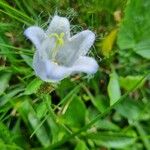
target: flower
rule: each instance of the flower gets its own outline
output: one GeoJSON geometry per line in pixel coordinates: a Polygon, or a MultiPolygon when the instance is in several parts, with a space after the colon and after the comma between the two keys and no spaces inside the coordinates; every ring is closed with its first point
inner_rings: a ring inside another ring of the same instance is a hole
{"type": "Polygon", "coordinates": [[[94,58],[89,57],[85,56],[89,50],[91,46],[92,46],[95,39],[95,34],[89,30],[86,30],[79,33],[71,37],[70,34],[70,25],[68,19],[64,17],[60,17],[56,15],[57,16],[54,16],[47,30],[45,31],[39,27],[37,26],[32,26],[26,29],[24,33],[27,38],[31,40],[34,45],[35,45],[36,49],[33,59],[33,68],[37,76],[41,78],[43,80],[47,82],[57,82],[71,75],[79,72],[83,72],[89,74],[93,74],[97,71],[98,67],[98,65],[94,58]]]}

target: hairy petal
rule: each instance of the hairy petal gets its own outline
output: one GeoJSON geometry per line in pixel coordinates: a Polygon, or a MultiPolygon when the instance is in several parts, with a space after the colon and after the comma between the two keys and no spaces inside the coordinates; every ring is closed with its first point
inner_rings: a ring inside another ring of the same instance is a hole
{"type": "Polygon", "coordinates": [[[49,80],[58,81],[59,81],[67,77],[71,74],[71,69],[67,67],[58,65],[56,63],[48,61],[46,64],[47,68],[47,77],[49,80]]]}
{"type": "Polygon", "coordinates": [[[78,49],[78,55],[82,55],[82,56],[87,54],[87,53],[93,44],[95,39],[95,35],[92,31],[88,30],[84,30],[86,31],[83,31],[73,36],[70,40],[73,47],[72,48],[76,47],[77,44],[79,48],[78,49]]]}
{"type": "Polygon", "coordinates": [[[89,30],[84,30],[86,31],[83,31],[75,35],[71,38],[70,38],[68,42],[66,42],[64,46],[59,52],[57,56],[57,60],[62,64],[69,66],[70,66],[77,60],[79,56],[83,56],[86,55],[90,48],[92,46],[95,39],[95,34],[89,30]]]}
{"type": "Polygon", "coordinates": [[[38,48],[39,54],[43,59],[51,59],[52,57],[52,53],[54,48],[55,49],[56,42],[55,38],[51,37],[50,39],[49,37],[45,39],[42,43],[39,49],[38,48]]]}
{"type": "Polygon", "coordinates": [[[66,77],[70,75],[71,71],[71,69],[63,66],[60,66],[53,62],[47,59],[41,59],[40,55],[38,53],[38,51],[37,51],[34,56],[33,63],[33,67],[37,76],[41,78],[43,80],[47,82],[58,82],[66,77]]]}
{"type": "Polygon", "coordinates": [[[37,49],[39,49],[41,45],[41,43],[45,40],[46,36],[46,35],[42,29],[36,26],[32,26],[28,28],[24,31],[24,35],[29,39],[30,39],[37,49]]]}
{"type": "Polygon", "coordinates": [[[46,74],[46,67],[44,62],[41,58],[38,51],[36,51],[33,58],[33,68],[35,72],[35,74],[43,80],[45,81],[47,79],[46,74]]]}
{"type": "Polygon", "coordinates": [[[69,20],[65,17],[60,17],[56,15],[52,18],[52,21],[51,21],[49,26],[46,32],[48,34],[57,33],[58,34],[65,33],[65,37],[68,38],[70,37],[70,25],[69,20]]]}
{"type": "Polygon", "coordinates": [[[72,68],[72,70],[74,73],[79,72],[83,72],[89,74],[93,74],[97,72],[99,66],[98,65],[95,59],[94,59],[90,57],[84,56],[80,56],[74,64],[72,68]]]}

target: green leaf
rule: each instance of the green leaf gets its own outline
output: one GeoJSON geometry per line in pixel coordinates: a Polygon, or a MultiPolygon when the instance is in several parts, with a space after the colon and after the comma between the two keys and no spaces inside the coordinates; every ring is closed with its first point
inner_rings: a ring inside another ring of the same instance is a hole
{"type": "Polygon", "coordinates": [[[119,131],[120,129],[120,127],[115,124],[114,123],[110,121],[105,119],[106,120],[99,120],[96,124],[95,122],[95,126],[99,129],[109,130],[114,131],[119,131]]]}
{"type": "Polygon", "coordinates": [[[13,73],[17,73],[27,75],[27,74],[31,74],[32,73],[30,68],[25,67],[23,66],[17,65],[13,65],[11,69],[12,69],[13,73]]]}
{"type": "Polygon", "coordinates": [[[146,40],[139,42],[136,46],[135,44],[135,48],[133,50],[138,54],[145,58],[150,59],[150,39],[146,40]]]}
{"type": "Polygon", "coordinates": [[[80,142],[79,140],[74,150],[87,150],[87,146],[86,146],[85,142],[80,140],[80,142]]]}
{"type": "Polygon", "coordinates": [[[94,98],[92,102],[97,109],[98,110],[101,112],[104,112],[107,108],[108,106],[109,108],[109,103],[106,98],[106,97],[102,95],[98,95],[94,97],[96,98],[95,99],[94,98]]]}
{"type": "Polygon", "coordinates": [[[115,71],[114,71],[110,74],[110,78],[109,83],[107,89],[110,100],[110,105],[112,105],[120,98],[121,94],[120,88],[119,84],[118,77],[115,71]]]}
{"type": "Polygon", "coordinates": [[[14,19],[16,19],[16,20],[21,22],[22,23],[27,24],[25,25],[30,25],[34,23],[34,20],[22,12],[7,4],[7,2],[0,1],[0,6],[6,11],[0,10],[0,11],[6,14],[14,19]]]}
{"type": "Polygon", "coordinates": [[[130,120],[136,120],[140,119],[139,117],[141,114],[143,110],[143,104],[139,102],[139,103],[136,102],[130,99],[126,99],[126,100],[116,106],[115,108],[117,112],[126,118],[130,120]]]}
{"type": "Polygon", "coordinates": [[[54,118],[53,120],[51,116],[49,117],[48,117],[47,121],[49,126],[51,129],[52,143],[56,143],[64,138],[64,136],[68,135],[67,134],[65,130],[58,122],[54,121],[54,118]]]}
{"type": "Polygon", "coordinates": [[[23,88],[21,87],[17,87],[15,88],[10,90],[12,91],[10,91],[6,94],[0,97],[0,106],[3,106],[10,101],[18,94],[22,91],[23,91],[23,88]]]}
{"type": "Polygon", "coordinates": [[[86,138],[91,139],[98,145],[107,147],[108,148],[123,148],[132,144],[135,142],[135,138],[132,136],[127,135],[123,133],[115,133],[109,132],[111,133],[107,132],[99,132],[97,133],[93,133],[86,135],[86,138]]]}
{"type": "Polygon", "coordinates": [[[44,101],[43,101],[37,105],[36,112],[38,113],[36,113],[38,118],[40,119],[43,118],[47,111],[47,107],[44,101]]]}
{"type": "MultiPolygon", "coordinates": [[[[141,79],[144,77],[139,75],[137,76],[129,76],[131,75],[124,77],[119,77],[119,82],[121,87],[128,91],[129,91],[137,85],[137,83],[140,83],[138,82],[142,80],[141,79]]],[[[144,82],[144,80],[141,84],[136,87],[137,88],[142,86],[144,82]]]]}
{"type": "Polygon", "coordinates": [[[21,54],[21,56],[24,60],[26,63],[27,64],[32,68],[33,67],[32,64],[32,60],[33,62],[32,58],[27,55],[21,54]]]}
{"type": "Polygon", "coordinates": [[[13,140],[14,140],[13,137],[14,139],[14,134],[9,130],[10,129],[6,127],[8,126],[6,126],[2,123],[0,121],[0,149],[3,150],[9,150],[7,149],[12,150],[16,150],[14,149],[19,150],[24,150],[22,148],[17,145],[16,144],[13,140]]]}
{"type": "Polygon", "coordinates": [[[105,38],[102,42],[102,53],[105,57],[109,57],[110,54],[112,50],[114,43],[116,39],[117,33],[117,29],[113,29],[105,38]]]}
{"type": "Polygon", "coordinates": [[[125,11],[125,16],[120,28],[120,30],[118,36],[118,44],[121,49],[132,49],[138,54],[145,58],[150,59],[150,29],[149,31],[150,23],[149,15],[150,13],[150,1],[148,0],[130,0],[125,11]]]}
{"type": "Polygon", "coordinates": [[[37,78],[36,78],[28,84],[25,90],[24,94],[26,95],[30,95],[37,92],[43,82],[43,81],[37,78]]]}
{"type": "MultiPolygon", "coordinates": [[[[95,121],[94,127],[98,129],[96,130],[103,130],[116,131],[120,131],[120,129],[119,125],[114,123],[110,120],[108,119],[110,118],[105,118],[107,119],[99,119],[96,123],[95,121]]],[[[88,107],[87,116],[86,117],[90,120],[94,120],[95,119],[95,115],[96,117],[99,113],[100,112],[95,109],[96,108],[91,107],[89,109],[88,107]]]]}
{"type": "Polygon", "coordinates": [[[85,123],[85,118],[86,108],[83,102],[80,98],[76,96],[77,97],[73,98],[70,102],[69,100],[64,107],[64,112],[62,113],[64,113],[61,117],[62,121],[66,124],[71,127],[78,128],[84,125],[85,123]]]}
{"type": "Polygon", "coordinates": [[[3,37],[3,35],[1,32],[0,43],[0,52],[4,53],[6,58],[12,63],[10,64],[15,64],[15,63],[17,59],[15,54],[10,52],[10,49],[6,47],[2,47],[1,43],[5,44],[3,45],[8,45],[8,41],[4,39],[6,38],[3,37]]]}
{"type": "MultiPolygon", "coordinates": [[[[50,143],[50,140],[48,136],[45,128],[43,127],[45,126],[41,126],[36,132],[36,135],[39,140],[43,146],[47,147],[50,143]]],[[[36,129],[40,123],[40,122],[37,117],[36,114],[33,113],[33,112],[29,112],[31,113],[28,113],[28,119],[33,129],[36,130],[36,129]]]]}
{"type": "Polygon", "coordinates": [[[38,130],[36,130],[37,128],[40,123],[41,123],[39,119],[36,114],[36,113],[33,108],[31,104],[31,101],[29,97],[24,97],[21,99],[25,100],[23,102],[18,104],[17,108],[19,112],[19,113],[22,117],[26,123],[27,124],[29,123],[33,130],[33,133],[35,129],[36,131],[35,134],[37,137],[37,138],[41,144],[45,147],[49,145],[50,144],[50,140],[45,128],[42,124],[38,130]]]}
{"type": "Polygon", "coordinates": [[[1,139],[6,143],[12,143],[12,137],[10,133],[8,128],[2,123],[0,121],[0,139],[1,139]]]}
{"type": "Polygon", "coordinates": [[[6,88],[7,88],[9,84],[8,85],[11,75],[10,73],[2,73],[0,76],[0,95],[2,95],[6,88]]]}

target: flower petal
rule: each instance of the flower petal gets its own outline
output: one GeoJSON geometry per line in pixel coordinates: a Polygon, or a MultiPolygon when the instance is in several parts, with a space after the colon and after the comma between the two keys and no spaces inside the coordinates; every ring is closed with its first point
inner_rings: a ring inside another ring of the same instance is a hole
{"type": "Polygon", "coordinates": [[[49,61],[47,63],[46,61],[47,72],[47,76],[48,80],[52,80],[56,82],[57,81],[59,81],[67,77],[71,74],[71,69],[67,67],[61,66],[60,66],[57,64],[53,62],[49,61]]]}
{"type": "Polygon", "coordinates": [[[71,38],[69,40],[59,52],[57,56],[57,61],[58,59],[59,63],[69,66],[70,66],[77,60],[79,56],[83,56],[86,55],[90,48],[92,46],[95,39],[95,34],[89,30],[84,30],[86,31],[83,31],[75,35],[71,38]]]}
{"type": "Polygon", "coordinates": [[[89,74],[93,74],[97,72],[99,66],[98,65],[95,59],[94,59],[90,57],[84,56],[80,56],[79,58],[74,64],[72,68],[73,73],[82,72],[89,74]]]}
{"type": "Polygon", "coordinates": [[[47,59],[45,60],[41,59],[40,54],[39,56],[38,52],[37,50],[34,56],[33,63],[33,67],[37,76],[41,78],[43,80],[47,82],[57,82],[61,80],[70,75],[71,71],[71,69],[66,67],[60,66],[53,62],[47,59]]]}
{"type": "Polygon", "coordinates": [[[24,33],[25,36],[29,39],[30,39],[37,49],[39,48],[41,44],[44,40],[46,36],[46,35],[42,29],[36,26],[32,26],[32,27],[27,28],[24,33]]]}
{"type": "Polygon", "coordinates": [[[46,71],[45,73],[46,69],[45,64],[42,60],[39,54],[39,51],[36,51],[33,58],[33,68],[35,72],[35,74],[43,80],[45,81],[46,79],[46,71]]]}
{"type": "Polygon", "coordinates": [[[95,39],[95,35],[92,31],[88,30],[84,30],[86,31],[83,31],[73,36],[70,40],[74,47],[76,47],[77,44],[79,48],[78,51],[78,55],[86,55],[90,48],[93,44],[95,39]]]}
{"type": "Polygon", "coordinates": [[[38,47],[39,55],[44,59],[51,59],[52,58],[52,54],[54,47],[55,49],[56,42],[55,38],[51,37],[53,38],[46,37],[48,38],[45,38],[45,39],[41,44],[39,48],[38,47]]]}
{"type": "Polygon", "coordinates": [[[47,30],[47,34],[57,33],[58,34],[65,33],[65,36],[69,38],[70,36],[70,25],[69,20],[65,17],[60,17],[56,15],[55,15],[50,23],[50,24],[47,30]]]}

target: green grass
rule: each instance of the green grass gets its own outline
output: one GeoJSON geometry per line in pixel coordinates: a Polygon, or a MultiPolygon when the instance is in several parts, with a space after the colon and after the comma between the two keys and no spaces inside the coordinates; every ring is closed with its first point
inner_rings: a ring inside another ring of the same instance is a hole
{"type": "Polygon", "coordinates": [[[149,0],[112,0],[63,0],[59,1],[51,0],[17,0],[11,1],[1,0],[0,3],[0,150],[27,150],[31,149],[44,150],[54,149],[69,150],[112,150],[116,149],[123,150],[150,150],[150,104],[149,100],[150,96],[150,71],[150,34],[149,27],[150,23],[149,19],[150,9],[149,11],[150,4],[149,0]],[[96,40],[94,46],[89,54],[96,59],[100,66],[98,71],[92,78],[83,74],[75,75],[65,79],[59,84],[46,83],[36,77],[32,67],[32,60],[35,49],[30,41],[25,38],[23,33],[26,28],[33,25],[38,25],[45,29],[48,25],[49,21],[56,12],[58,15],[68,17],[71,22],[72,33],[76,33],[88,28],[96,33],[96,40]],[[117,17],[122,19],[116,19],[113,14],[118,11],[117,17]]]}

